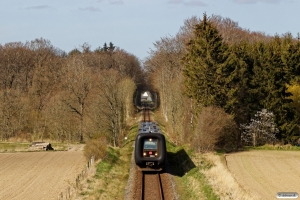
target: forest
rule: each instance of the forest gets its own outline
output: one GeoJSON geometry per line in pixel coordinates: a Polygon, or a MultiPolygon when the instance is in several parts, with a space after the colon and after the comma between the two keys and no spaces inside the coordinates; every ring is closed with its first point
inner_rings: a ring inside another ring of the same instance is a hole
{"type": "Polygon", "coordinates": [[[95,138],[100,138],[103,143],[118,146],[120,138],[124,138],[124,131],[128,117],[133,115],[134,110],[132,98],[137,87],[143,84],[143,73],[140,61],[133,55],[109,43],[92,51],[91,46],[86,43],[68,53],[68,54],[53,46],[49,40],[41,38],[26,43],[14,42],[0,46],[0,86],[1,90],[0,97],[0,137],[1,141],[15,140],[20,141],[42,141],[46,139],[62,142],[83,142],[95,138]]]}
{"type": "Polygon", "coordinates": [[[164,37],[155,42],[147,58],[141,63],[138,58],[111,43],[92,50],[90,45],[86,43],[68,53],[53,46],[49,40],[41,38],[24,43],[12,42],[0,46],[0,130],[0,141],[8,141],[12,139],[30,141],[48,139],[65,142],[83,142],[92,139],[98,139],[105,144],[120,146],[125,135],[128,120],[135,114],[133,99],[136,91],[147,86],[149,90],[158,94],[160,103],[159,109],[165,122],[171,140],[176,144],[190,143],[194,148],[200,151],[223,149],[227,151],[235,150],[242,145],[260,145],[266,143],[297,144],[300,135],[299,124],[300,110],[299,106],[300,98],[300,36],[294,37],[288,32],[282,35],[271,36],[261,32],[256,32],[241,28],[236,21],[215,15],[209,17],[204,13],[202,19],[196,16],[186,19],[176,35],[164,37]]]}
{"type": "Polygon", "coordinates": [[[190,143],[195,149],[202,151],[220,149],[228,151],[234,150],[243,145],[262,145],[266,143],[275,144],[297,144],[300,135],[299,130],[299,93],[300,37],[295,38],[288,32],[282,35],[271,36],[261,32],[255,32],[239,27],[237,22],[230,19],[214,15],[209,17],[204,13],[202,19],[195,17],[185,20],[184,24],[175,36],[164,37],[157,41],[145,63],[145,68],[154,89],[160,93],[161,109],[164,118],[168,123],[168,130],[172,133],[174,142],[180,144],[190,143]]]}

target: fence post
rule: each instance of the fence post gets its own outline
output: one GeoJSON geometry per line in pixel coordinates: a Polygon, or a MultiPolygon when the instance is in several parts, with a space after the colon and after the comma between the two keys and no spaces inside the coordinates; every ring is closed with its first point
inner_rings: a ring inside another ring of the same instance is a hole
{"type": "Polygon", "coordinates": [[[70,194],[70,186],[68,186],[67,191],[67,199],[70,199],[71,195],[70,194]]]}
{"type": "Polygon", "coordinates": [[[63,200],[63,192],[61,192],[58,197],[58,200],[63,200]]]}
{"type": "MultiPolygon", "coordinates": [[[[91,168],[94,163],[94,161],[95,157],[93,155],[90,160],[88,162],[86,166],[83,170],[77,177],[75,181],[75,187],[72,187],[72,189],[69,185],[68,188],[66,190],[66,199],[71,199],[72,194],[74,193],[76,197],[76,193],[79,188],[80,190],[80,182],[87,178],[89,173],[90,173],[91,168]]],[[[58,196],[58,200],[64,200],[64,192],[61,192],[58,196]]]]}
{"type": "Polygon", "coordinates": [[[79,186],[79,175],[76,180],[76,190],[79,186]]]}

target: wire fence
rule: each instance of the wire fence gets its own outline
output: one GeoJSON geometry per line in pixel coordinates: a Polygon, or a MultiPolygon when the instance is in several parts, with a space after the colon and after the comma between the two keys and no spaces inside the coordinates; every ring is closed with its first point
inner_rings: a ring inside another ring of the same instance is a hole
{"type": "Polygon", "coordinates": [[[77,177],[74,184],[69,185],[65,191],[61,192],[58,196],[58,200],[68,200],[75,199],[76,197],[77,191],[82,188],[82,184],[85,179],[91,174],[94,174],[95,172],[95,168],[93,165],[95,160],[93,155],[92,157],[86,165],[86,166],[84,169],[77,177]]]}

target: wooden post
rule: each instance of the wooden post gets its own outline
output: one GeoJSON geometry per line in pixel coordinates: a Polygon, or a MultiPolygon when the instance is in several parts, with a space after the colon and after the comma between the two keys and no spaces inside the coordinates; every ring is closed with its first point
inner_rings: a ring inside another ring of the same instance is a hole
{"type": "Polygon", "coordinates": [[[70,186],[68,186],[67,191],[67,199],[70,199],[70,186]]]}

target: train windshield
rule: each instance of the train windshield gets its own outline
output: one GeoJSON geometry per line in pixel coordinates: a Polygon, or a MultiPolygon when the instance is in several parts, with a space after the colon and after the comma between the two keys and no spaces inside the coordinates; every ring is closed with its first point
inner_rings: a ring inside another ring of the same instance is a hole
{"type": "Polygon", "coordinates": [[[157,149],[157,139],[145,139],[144,142],[144,149],[157,149]]]}

